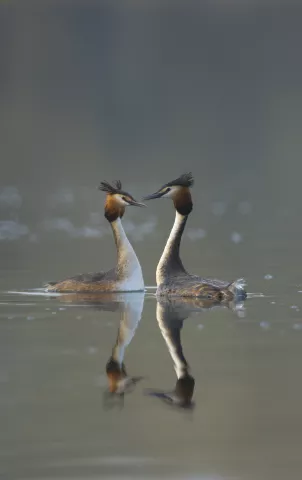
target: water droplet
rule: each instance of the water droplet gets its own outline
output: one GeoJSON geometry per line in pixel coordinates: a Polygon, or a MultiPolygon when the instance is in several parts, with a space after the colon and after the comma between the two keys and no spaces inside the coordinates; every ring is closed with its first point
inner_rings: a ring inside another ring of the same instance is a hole
{"type": "Polygon", "coordinates": [[[260,327],[265,330],[268,330],[270,327],[270,323],[266,321],[264,321],[260,323],[260,327]]]}
{"type": "Polygon", "coordinates": [[[241,234],[237,232],[233,232],[231,235],[231,241],[236,244],[237,244],[243,241],[242,236],[241,234]]]}
{"type": "Polygon", "coordinates": [[[273,275],[269,274],[266,274],[264,277],[264,279],[269,280],[273,279],[273,275]]]}
{"type": "Polygon", "coordinates": [[[295,324],[294,324],[292,328],[295,330],[302,330],[302,324],[301,323],[297,324],[299,323],[295,324]]]}
{"type": "Polygon", "coordinates": [[[276,302],[274,301],[272,301],[271,304],[276,304],[276,302]]]}
{"type": "Polygon", "coordinates": [[[62,311],[66,310],[66,308],[64,307],[60,307],[59,310],[62,311]]]}
{"type": "Polygon", "coordinates": [[[35,317],[31,316],[27,316],[27,318],[25,318],[29,321],[31,321],[35,319],[35,317]]]}

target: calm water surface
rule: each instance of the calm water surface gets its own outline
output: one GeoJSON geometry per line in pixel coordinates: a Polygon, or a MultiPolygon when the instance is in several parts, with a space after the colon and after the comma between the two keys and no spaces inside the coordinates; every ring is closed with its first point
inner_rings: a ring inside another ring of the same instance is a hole
{"type": "MultiPolygon", "coordinates": [[[[91,299],[66,295],[49,297],[37,290],[15,293],[2,289],[0,300],[0,336],[1,348],[0,377],[1,399],[0,464],[3,478],[22,479],[158,478],[219,479],[299,479],[302,473],[301,441],[302,437],[301,412],[302,391],[301,382],[302,346],[301,297],[297,290],[280,296],[251,296],[242,308],[207,308],[199,302],[157,302],[150,288],[146,294],[132,294],[101,298],[91,304],[91,299]],[[124,362],[124,374],[108,367],[111,355],[124,362]],[[183,377],[192,380],[177,387],[174,362],[183,377]],[[183,406],[183,398],[188,400],[188,409],[183,406]]],[[[1,271],[2,285],[13,273],[1,271]]],[[[16,272],[20,281],[28,277],[28,272],[16,272]]]]}

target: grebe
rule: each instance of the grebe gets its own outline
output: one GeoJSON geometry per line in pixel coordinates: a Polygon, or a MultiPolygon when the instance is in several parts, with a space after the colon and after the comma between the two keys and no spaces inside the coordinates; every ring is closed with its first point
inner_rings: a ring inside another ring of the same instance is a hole
{"type": "Polygon", "coordinates": [[[156,271],[157,295],[171,295],[187,297],[200,297],[220,300],[245,299],[246,295],[244,288],[245,283],[243,279],[240,279],[231,283],[209,278],[204,278],[194,275],[189,274],[185,269],[180,258],[179,252],[182,235],[189,215],[191,213],[193,206],[190,189],[194,181],[191,173],[187,173],[174,180],[165,184],[155,193],[145,197],[144,200],[149,200],[159,198],[172,198],[176,211],[176,215],[174,224],[159,262],[156,271]]]}
{"type": "Polygon", "coordinates": [[[125,207],[130,205],[140,207],[146,207],[143,203],[138,202],[128,193],[122,190],[122,185],[120,181],[117,181],[112,185],[104,181],[99,186],[100,190],[106,192],[105,211],[105,217],[109,222],[112,229],[117,251],[117,266],[107,272],[90,273],[77,275],[58,282],[51,282],[46,285],[46,291],[65,292],[109,292],[144,291],[144,283],[141,266],[132,246],[129,241],[123,228],[121,221],[125,211],[125,207]]]}

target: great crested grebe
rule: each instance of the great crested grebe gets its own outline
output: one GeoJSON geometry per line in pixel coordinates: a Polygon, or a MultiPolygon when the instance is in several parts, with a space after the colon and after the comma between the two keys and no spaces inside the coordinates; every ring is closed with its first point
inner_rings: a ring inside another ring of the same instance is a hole
{"type": "Polygon", "coordinates": [[[122,190],[122,185],[120,181],[117,181],[112,185],[104,181],[99,186],[100,190],[106,192],[105,211],[105,217],[109,222],[112,229],[117,251],[117,263],[116,267],[106,272],[90,273],[77,275],[58,282],[51,282],[46,285],[46,291],[65,292],[115,292],[144,291],[144,283],[141,266],[132,246],[129,241],[123,228],[121,221],[125,211],[125,207],[130,205],[140,207],[146,207],[143,203],[138,202],[128,193],[122,190]]]}
{"type": "Polygon", "coordinates": [[[194,275],[189,274],[185,269],[180,258],[179,252],[182,235],[189,215],[191,213],[193,206],[190,189],[194,181],[191,173],[187,173],[174,180],[165,184],[155,193],[145,197],[144,200],[149,200],[159,198],[172,198],[176,211],[176,215],[174,224],[161,257],[156,270],[157,295],[171,295],[189,297],[197,297],[210,298],[220,300],[242,300],[246,298],[246,293],[244,289],[245,282],[242,278],[231,283],[209,278],[204,278],[194,275]]]}

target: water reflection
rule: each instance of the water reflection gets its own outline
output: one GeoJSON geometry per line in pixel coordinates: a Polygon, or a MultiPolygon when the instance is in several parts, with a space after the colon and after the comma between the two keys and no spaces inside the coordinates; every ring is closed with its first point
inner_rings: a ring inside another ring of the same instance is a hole
{"type": "Polygon", "coordinates": [[[108,383],[108,388],[104,395],[104,406],[107,408],[114,406],[116,400],[121,408],[124,401],[124,395],[133,391],[137,383],[145,377],[141,376],[130,376],[127,372],[124,361],[125,350],[131,342],[134,336],[142,315],[145,293],[143,292],[137,292],[135,293],[106,293],[102,294],[92,293],[74,293],[61,295],[56,297],[51,297],[58,299],[63,302],[80,305],[98,310],[112,312],[119,311],[121,316],[116,339],[112,349],[112,352],[106,364],[106,372],[108,383]]]}
{"type": "Polygon", "coordinates": [[[127,374],[127,372],[124,361],[125,350],[131,342],[134,336],[142,314],[144,302],[144,293],[135,295],[128,294],[128,298],[123,300],[121,312],[121,317],[116,339],[111,355],[106,365],[106,371],[108,382],[108,391],[105,393],[104,398],[105,406],[111,406],[108,402],[114,400],[114,397],[122,401],[121,405],[123,406],[124,394],[132,392],[138,382],[143,379],[143,376],[131,376],[127,374]]]}
{"type": "Polygon", "coordinates": [[[156,316],[160,330],[165,341],[173,362],[177,379],[174,389],[166,391],[154,389],[144,390],[149,395],[158,398],[170,406],[188,409],[192,409],[195,405],[192,399],[194,394],[195,380],[191,373],[190,367],[184,355],[181,339],[181,331],[183,327],[183,322],[194,312],[200,312],[215,308],[222,308],[226,307],[232,309],[235,313],[240,312],[240,317],[244,311],[243,303],[235,303],[234,301],[222,304],[220,302],[195,298],[177,298],[157,297],[156,316]]]}

